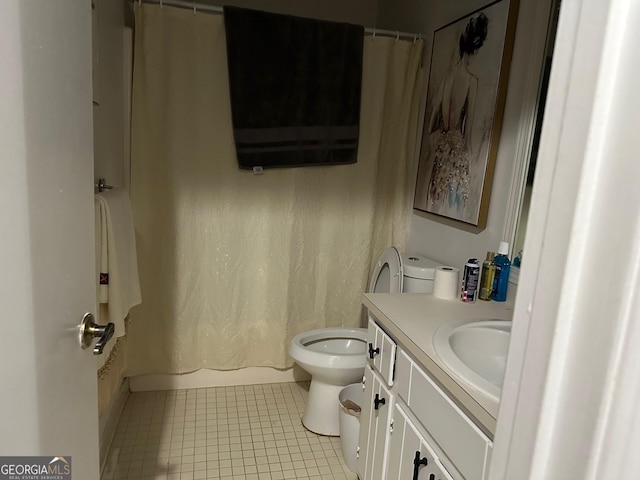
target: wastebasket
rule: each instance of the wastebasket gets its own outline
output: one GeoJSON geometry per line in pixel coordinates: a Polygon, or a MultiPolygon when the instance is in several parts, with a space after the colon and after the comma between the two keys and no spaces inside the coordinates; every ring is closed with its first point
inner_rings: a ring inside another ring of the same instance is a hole
{"type": "Polygon", "coordinates": [[[339,398],[339,420],[341,447],[345,464],[353,472],[357,472],[357,450],[359,438],[360,420],[361,408],[363,396],[362,383],[356,383],[347,386],[340,391],[339,398]]]}

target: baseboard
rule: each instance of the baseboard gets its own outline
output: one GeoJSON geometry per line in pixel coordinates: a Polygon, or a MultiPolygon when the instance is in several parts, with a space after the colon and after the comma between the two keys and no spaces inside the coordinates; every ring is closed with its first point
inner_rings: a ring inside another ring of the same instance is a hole
{"type": "Polygon", "coordinates": [[[108,453],[123,409],[130,392],[129,380],[125,378],[117,392],[113,396],[109,406],[99,419],[99,453],[101,472],[103,471],[106,463],[108,453]]]}
{"type": "Polygon", "coordinates": [[[310,380],[311,376],[297,365],[292,368],[284,370],[280,370],[268,367],[251,367],[237,370],[223,371],[202,369],[188,374],[172,375],[142,375],[129,378],[129,387],[132,392],[163,390],[174,390],[215,387],[222,386],[233,386],[304,381],[310,380]]]}

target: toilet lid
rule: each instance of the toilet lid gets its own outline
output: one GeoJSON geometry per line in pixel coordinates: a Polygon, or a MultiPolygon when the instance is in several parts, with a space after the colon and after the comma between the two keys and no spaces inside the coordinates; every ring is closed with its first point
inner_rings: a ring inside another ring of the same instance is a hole
{"type": "Polygon", "coordinates": [[[398,293],[402,292],[403,284],[403,278],[401,258],[398,250],[394,247],[388,247],[382,254],[378,260],[374,269],[369,286],[369,293],[398,293]]]}

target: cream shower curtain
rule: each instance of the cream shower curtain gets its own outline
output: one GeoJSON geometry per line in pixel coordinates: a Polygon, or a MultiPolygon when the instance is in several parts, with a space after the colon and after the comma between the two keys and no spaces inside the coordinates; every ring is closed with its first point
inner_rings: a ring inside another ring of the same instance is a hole
{"type": "Polygon", "coordinates": [[[140,277],[144,302],[131,312],[127,374],[184,373],[202,368],[233,369],[251,366],[289,367],[293,363],[286,352],[289,340],[300,331],[329,326],[361,326],[360,296],[366,289],[371,265],[388,245],[404,246],[412,191],[411,178],[419,105],[419,67],[422,44],[386,38],[365,38],[360,145],[357,163],[352,165],[268,170],[260,175],[238,169],[235,157],[229,103],[223,16],[144,4],[136,7],[136,19],[132,138],[132,201],[137,235],[140,277]]]}

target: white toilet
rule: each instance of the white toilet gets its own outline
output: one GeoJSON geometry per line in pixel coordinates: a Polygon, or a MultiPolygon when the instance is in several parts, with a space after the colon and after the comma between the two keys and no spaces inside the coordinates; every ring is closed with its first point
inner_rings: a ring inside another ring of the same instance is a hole
{"type": "MultiPolygon", "coordinates": [[[[347,385],[360,381],[363,375],[366,362],[366,340],[367,330],[363,328],[326,328],[303,332],[294,337],[290,343],[289,353],[296,363],[312,375],[308,398],[302,420],[303,425],[309,430],[318,434],[334,436],[339,435],[339,411],[337,404],[340,391],[347,385]]],[[[433,289],[434,269],[438,264],[434,261],[416,255],[406,254],[400,255],[395,247],[390,247],[380,256],[370,280],[368,292],[375,293],[430,293],[433,289]]]]}

